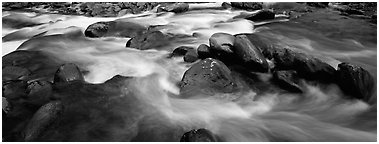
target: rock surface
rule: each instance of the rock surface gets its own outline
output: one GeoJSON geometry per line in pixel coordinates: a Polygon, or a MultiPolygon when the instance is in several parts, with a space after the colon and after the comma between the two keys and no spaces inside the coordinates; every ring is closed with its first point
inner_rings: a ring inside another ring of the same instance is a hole
{"type": "Polygon", "coordinates": [[[191,63],[196,61],[197,59],[198,61],[198,55],[195,49],[191,49],[184,55],[183,59],[186,63],[187,62],[191,63]]]}
{"type": "Polygon", "coordinates": [[[209,38],[210,52],[211,53],[218,57],[219,59],[223,59],[226,61],[232,57],[233,57],[233,45],[235,38],[233,35],[226,33],[215,33],[209,38]]]}
{"type": "Polygon", "coordinates": [[[375,83],[374,79],[369,72],[362,68],[358,66],[347,63],[342,63],[338,65],[337,76],[338,74],[338,84],[343,91],[348,95],[349,95],[354,98],[361,99],[365,101],[368,101],[373,94],[375,83]]]}
{"type": "Polygon", "coordinates": [[[84,82],[84,78],[80,70],[76,65],[72,63],[67,63],[69,64],[64,64],[60,66],[58,70],[56,72],[54,78],[54,83],[66,83],[76,81],[80,81],[84,82]]]}
{"type": "Polygon", "coordinates": [[[210,58],[211,57],[210,48],[209,46],[205,44],[202,44],[198,46],[197,51],[198,55],[200,59],[210,58]]]}
{"type": "Polygon", "coordinates": [[[2,69],[2,75],[3,81],[7,80],[11,80],[24,79],[28,76],[29,76],[31,72],[28,69],[20,67],[14,66],[7,66],[2,69]]]}
{"type": "Polygon", "coordinates": [[[249,11],[258,10],[263,8],[263,7],[261,2],[231,2],[231,6],[235,8],[241,9],[249,11]]]}
{"type": "Polygon", "coordinates": [[[247,15],[245,19],[247,19],[253,21],[259,21],[270,20],[275,18],[275,13],[273,11],[269,10],[262,10],[258,12],[250,15],[247,15]]]}
{"type": "Polygon", "coordinates": [[[181,87],[180,91],[184,93],[185,92],[189,92],[195,90],[197,91],[206,89],[207,90],[211,90],[219,92],[232,92],[236,86],[235,82],[231,75],[231,72],[225,64],[218,60],[210,58],[207,58],[195,64],[185,72],[183,77],[181,81],[180,87],[181,87]]]}
{"type": "Polygon", "coordinates": [[[275,71],[273,75],[274,81],[282,88],[290,92],[301,93],[302,91],[301,87],[299,85],[299,79],[298,79],[296,71],[275,71]]]}
{"type": "Polygon", "coordinates": [[[127,42],[126,47],[130,47],[142,50],[151,49],[157,49],[163,46],[167,46],[169,43],[168,36],[159,31],[149,31],[139,36],[137,36],[131,39],[127,42]]]}
{"type": "Polygon", "coordinates": [[[109,21],[107,22],[99,22],[92,24],[88,26],[84,33],[87,37],[95,38],[100,37],[110,37],[108,36],[117,37],[133,37],[143,34],[141,33],[147,29],[143,26],[135,23],[130,22],[114,21],[109,21]]]}
{"type": "Polygon", "coordinates": [[[217,141],[216,138],[213,133],[206,129],[205,129],[201,128],[203,129],[192,130],[188,132],[187,132],[181,137],[180,142],[215,142],[217,141]]]}
{"type": "Polygon", "coordinates": [[[248,69],[260,72],[267,72],[269,67],[267,62],[260,50],[253,45],[247,37],[246,35],[237,35],[235,40],[234,43],[234,51],[237,57],[240,58],[243,63],[243,65],[247,67],[248,69]]]}
{"type": "Polygon", "coordinates": [[[180,13],[185,12],[189,10],[189,5],[186,3],[174,3],[172,4],[163,4],[163,5],[158,7],[157,12],[169,12],[180,13]]]}

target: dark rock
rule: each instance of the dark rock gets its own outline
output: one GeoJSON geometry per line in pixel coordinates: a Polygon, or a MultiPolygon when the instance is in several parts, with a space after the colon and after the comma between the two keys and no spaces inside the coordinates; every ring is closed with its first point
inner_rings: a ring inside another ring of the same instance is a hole
{"type": "Polygon", "coordinates": [[[9,100],[7,101],[12,101],[13,99],[17,99],[23,97],[25,97],[27,95],[26,91],[27,85],[26,81],[18,80],[12,80],[10,81],[3,81],[2,90],[3,97],[7,98],[9,100]]]}
{"type": "Polygon", "coordinates": [[[169,12],[180,13],[185,12],[189,10],[189,5],[186,3],[175,3],[173,4],[168,4],[161,6],[158,7],[157,12],[169,12]]]}
{"type": "Polygon", "coordinates": [[[25,79],[25,77],[29,76],[31,72],[28,69],[20,67],[14,66],[7,66],[2,69],[2,75],[3,81],[10,80],[25,79]]]}
{"type": "Polygon", "coordinates": [[[44,81],[34,81],[30,83],[29,84],[26,90],[27,94],[28,93],[26,102],[27,104],[39,107],[49,102],[52,95],[52,85],[50,82],[44,81]]]}
{"type": "Polygon", "coordinates": [[[198,55],[195,49],[189,49],[188,52],[187,51],[183,58],[185,62],[187,62],[191,63],[196,61],[197,59],[198,61],[198,55]]]}
{"type": "Polygon", "coordinates": [[[240,58],[243,63],[248,69],[260,72],[267,72],[269,67],[267,62],[260,50],[253,45],[247,37],[246,35],[237,35],[234,42],[234,51],[237,57],[240,58]]]}
{"type": "Polygon", "coordinates": [[[375,82],[374,79],[369,72],[362,68],[358,66],[347,63],[342,63],[338,65],[337,76],[338,74],[338,84],[343,91],[348,95],[355,98],[365,100],[363,101],[368,101],[373,94],[375,82]]]}
{"type": "Polygon", "coordinates": [[[40,25],[43,23],[34,20],[31,18],[21,14],[10,14],[10,15],[2,17],[2,24],[4,28],[11,28],[20,29],[26,27],[30,27],[40,25]]]}
{"type": "Polygon", "coordinates": [[[141,35],[147,28],[141,25],[134,23],[130,22],[116,21],[111,21],[107,22],[99,22],[92,24],[88,26],[84,33],[85,33],[85,36],[93,38],[100,37],[107,37],[111,36],[116,37],[134,37],[138,35],[141,35]]]}
{"type": "Polygon", "coordinates": [[[231,72],[225,64],[218,60],[210,58],[206,58],[206,59],[199,62],[195,64],[185,72],[180,84],[181,90],[181,92],[189,92],[194,90],[197,91],[201,90],[201,89],[218,91],[219,92],[232,92],[236,86],[234,80],[231,76],[231,72]]]}
{"type": "Polygon", "coordinates": [[[223,2],[221,6],[225,9],[227,9],[232,8],[231,4],[226,2],[223,2]]]}
{"type": "Polygon", "coordinates": [[[10,104],[5,97],[2,97],[2,103],[3,117],[4,119],[4,114],[8,113],[9,112],[11,107],[10,104]]]}
{"type": "Polygon", "coordinates": [[[247,15],[245,19],[247,19],[253,21],[259,21],[270,20],[275,18],[275,13],[273,11],[269,10],[262,10],[258,12],[250,15],[247,15]]]}
{"type": "Polygon", "coordinates": [[[320,8],[324,8],[328,7],[329,2],[306,2],[307,5],[314,7],[320,8]]]}
{"type": "Polygon", "coordinates": [[[282,88],[291,92],[300,93],[303,91],[299,85],[299,79],[298,79],[296,71],[275,71],[273,75],[274,81],[282,88]]]}
{"type": "Polygon", "coordinates": [[[23,136],[25,141],[34,141],[38,138],[41,133],[43,133],[46,128],[52,123],[58,119],[63,110],[63,106],[61,102],[59,101],[53,101],[44,105],[34,114],[32,118],[28,123],[23,132],[23,136]]]}
{"type": "Polygon", "coordinates": [[[196,130],[192,130],[188,132],[187,132],[181,137],[180,142],[215,142],[217,141],[216,138],[213,133],[206,129],[202,129],[204,128],[196,130]]]}
{"type": "Polygon", "coordinates": [[[142,50],[150,49],[154,48],[158,48],[163,46],[167,46],[169,44],[168,37],[168,36],[159,31],[149,31],[139,36],[137,36],[131,39],[127,42],[126,47],[130,47],[135,48],[142,50]]]}
{"type": "Polygon", "coordinates": [[[211,58],[210,47],[205,44],[201,44],[197,49],[198,57],[201,59],[210,58],[210,56],[211,58]]]}
{"type": "Polygon", "coordinates": [[[246,10],[250,11],[262,9],[263,7],[261,2],[231,2],[231,6],[235,8],[246,10]]]}
{"type": "Polygon", "coordinates": [[[72,63],[67,63],[69,64],[64,64],[60,66],[58,70],[56,72],[54,78],[54,83],[65,83],[75,81],[84,81],[84,78],[80,70],[76,65],[72,63]]]}
{"type": "Polygon", "coordinates": [[[194,50],[194,48],[186,46],[181,46],[176,48],[175,48],[173,52],[171,53],[170,57],[177,56],[183,56],[190,50],[194,50]]]}
{"type": "Polygon", "coordinates": [[[235,38],[234,36],[226,33],[214,33],[209,39],[210,49],[209,49],[212,54],[216,54],[217,56],[221,58],[224,57],[230,57],[232,54],[233,56],[233,49],[232,51],[233,45],[235,38]]]}

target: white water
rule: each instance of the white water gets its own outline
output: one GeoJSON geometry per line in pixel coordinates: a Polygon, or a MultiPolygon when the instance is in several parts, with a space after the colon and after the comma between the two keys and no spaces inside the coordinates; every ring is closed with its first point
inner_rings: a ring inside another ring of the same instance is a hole
{"type": "MultiPolygon", "coordinates": [[[[186,128],[206,128],[227,141],[376,141],[376,104],[371,106],[364,102],[357,100],[343,100],[343,95],[335,85],[331,85],[324,88],[309,86],[304,94],[293,94],[267,93],[263,95],[257,95],[254,91],[242,92],[230,94],[217,94],[213,97],[206,96],[200,99],[180,99],[179,88],[174,85],[180,80],[183,74],[191,64],[181,63],[182,59],[165,59],[170,50],[147,50],[143,51],[125,48],[125,44],[128,38],[85,38],[80,35],[74,35],[79,31],[83,32],[88,25],[96,22],[118,20],[135,22],[146,26],[153,25],[166,25],[161,31],[165,33],[191,35],[196,32],[200,35],[189,42],[173,44],[178,46],[182,45],[197,46],[204,43],[208,45],[208,39],[213,33],[222,32],[233,34],[258,32],[265,29],[270,31],[270,28],[264,27],[254,30],[254,23],[245,19],[230,20],[244,11],[216,10],[200,10],[179,14],[167,13],[160,16],[152,12],[136,15],[126,15],[120,18],[91,18],[80,16],[44,15],[31,18],[41,22],[52,21],[54,23],[48,23],[30,28],[14,29],[3,29],[3,36],[17,31],[27,39],[12,41],[2,43],[2,54],[4,55],[17,49],[34,50],[44,51],[63,61],[76,63],[82,68],[90,72],[85,75],[85,80],[90,83],[102,83],[118,74],[125,76],[133,76],[138,78],[127,89],[133,89],[140,99],[150,104],[156,109],[160,111],[161,115],[168,118],[171,122],[186,128]],[[58,34],[65,34],[60,36],[46,38],[40,37],[20,47],[21,43],[43,32],[43,36],[58,34]],[[239,97],[233,101],[225,100],[229,97],[239,97]],[[375,119],[373,119],[370,115],[375,115],[375,119]]],[[[306,38],[294,39],[281,35],[275,36],[273,31],[271,36],[282,40],[283,44],[309,51],[318,51],[312,45],[313,41],[306,38]]],[[[362,52],[350,52],[342,54],[332,54],[338,56],[362,56],[362,52]]],[[[325,56],[323,60],[336,67],[339,61],[325,56]]],[[[190,7],[203,7],[209,5],[201,4],[190,7]]],[[[323,51],[314,54],[322,57],[323,51]]],[[[5,12],[8,16],[13,14],[5,12]]]]}

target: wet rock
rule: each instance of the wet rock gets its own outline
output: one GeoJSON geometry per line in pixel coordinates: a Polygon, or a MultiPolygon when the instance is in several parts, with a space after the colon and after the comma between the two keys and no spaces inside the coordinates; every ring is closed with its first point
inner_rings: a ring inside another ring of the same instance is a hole
{"type": "Polygon", "coordinates": [[[234,42],[234,51],[238,59],[239,57],[243,63],[248,69],[260,72],[267,72],[269,67],[267,62],[260,50],[253,45],[246,36],[247,35],[237,35],[234,42]]]}
{"type": "Polygon", "coordinates": [[[24,15],[20,14],[12,14],[2,17],[2,24],[4,28],[11,28],[20,29],[26,27],[30,27],[40,25],[43,23],[38,21],[37,21],[24,15]]]}
{"type": "Polygon", "coordinates": [[[232,92],[236,86],[235,82],[231,75],[231,71],[229,70],[225,64],[218,60],[210,58],[207,58],[195,64],[185,72],[180,84],[181,90],[181,92],[189,92],[194,90],[197,91],[204,89],[207,90],[212,90],[220,92],[232,92]]]}
{"type": "Polygon", "coordinates": [[[262,9],[263,8],[262,4],[264,3],[258,2],[231,2],[231,6],[235,8],[246,10],[250,11],[262,9]]]}
{"type": "Polygon", "coordinates": [[[46,128],[51,124],[58,119],[63,110],[63,106],[61,102],[59,101],[53,101],[44,105],[36,112],[28,123],[23,132],[23,136],[25,141],[34,141],[38,138],[41,133],[43,133],[46,128]]]}
{"type": "Polygon", "coordinates": [[[52,85],[50,82],[44,81],[34,81],[30,83],[29,84],[26,90],[27,94],[28,92],[26,103],[34,106],[39,107],[49,102],[52,95],[52,85]]]}
{"type": "Polygon", "coordinates": [[[253,14],[248,15],[244,18],[252,21],[259,21],[270,20],[275,18],[275,13],[273,11],[269,10],[262,10],[258,12],[253,14]]]}
{"type": "Polygon", "coordinates": [[[307,2],[305,3],[309,6],[320,8],[324,8],[328,7],[329,2],[307,2]]]}
{"type": "Polygon", "coordinates": [[[275,71],[273,75],[274,81],[282,88],[288,91],[297,93],[301,93],[302,91],[301,87],[299,85],[299,77],[298,79],[296,71],[275,71]]]}
{"type": "Polygon", "coordinates": [[[182,46],[175,48],[173,52],[171,53],[170,57],[179,56],[184,56],[188,51],[193,50],[194,50],[194,48],[186,46],[182,46]]]}
{"type": "Polygon", "coordinates": [[[211,53],[216,55],[218,57],[222,58],[226,60],[227,57],[232,57],[233,53],[233,50],[232,50],[235,37],[232,35],[225,33],[214,33],[209,39],[210,49],[209,49],[211,53]]]}
{"type": "Polygon", "coordinates": [[[215,136],[211,131],[201,128],[203,129],[194,130],[190,130],[192,131],[187,132],[181,137],[180,142],[215,142],[217,141],[215,136]]]}
{"type": "Polygon", "coordinates": [[[7,66],[2,69],[2,75],[3,81],[10,80],[24,79],[28,76],[29,76],[31,72],[28,69],[20,67],[14,66],[7,66]]]}
{"type": "Polygon", "coordinates": [[[189,51],[188,49],[188,53],[187,51],[183,58],[185,62],[187,62],[191,63],[196,61],[197,59],[198,61],[198,55],[195,49],[190,49],[189,51]]]}
{"type": "Polygon", "coordinates": [[[227,9],[232,8],[231,4],[226,2],[223,2],[221,6],[225,9],[227,9]]]}
{"type": "Polygon", "coordinates": [[[155,49],[165,46],[167,46],[169,43],[168,36],[159,31],[149,31],[139,36],[137,36],[131,39],[127,42],[126,47],[130,47],[142,50],[150,49],[154,48],[155,49]]]}
{"type": "Polygon", "coordinates": [[[158,7],[157,12],[169,12],[180,13],[185,12],[189,10],[189,5],[186,3],[174,3],[172,4],[165,4],[161,6],[158,7]]]}
{"type": "Polygon", "coordinates": [[[60,66],[58,70],[56,72],[54,78],[54,83],[65,83],[75,81],[83,81],[84,83],[84,78],[80,70],[76,65],[72,63],[67,63],[69,64],[64,64],[60,66]]]}
{"type": "Polygon", "coordinates": [[[92,24],[88,26],[84,33],[85,33],[85,36],[93,38],[102,37],[110,37],[108,36],[117,37],[134,37],[138,35],[141,35],[147,28],[141,25],[134,23],[130,22],[114,21],[111,21],[107,22],[99,22],[92,24]]]}
{"type": "Polygon", "coordinates": [[[200,59],[210,58],[211,57],[210,48],[210,47],[205,44],[201,44],[197,49],[197,52],[200,59]]]}
{"type": "Polygon", "coordinates": [[[14,99],[18,99],[27,95],[26,91],[27,85],[26,81],[20,80],[12,80],[10,81],[3,81],[2,90],[3,97],[7,98],[9,100],[7,101],[12,101],[14,99]]]}
{"type": "Polygon", "coordinates": [[[337,76],[338,74],[338,84],[340,87],[345,93],[346,94],[351,96],[351,97],[368,101],[373,94],[375,82],[373,77],[372,77],[370,73],[361,67],[347,63],[342,63],[338,65],[337,76]]]}
{"type": "MultiPolygon", "coordinates": [[[[2,109],[4,114],[5,112],[5,114],[9,112],[11,107],[10,104],[5,97],[2,97],[2,109]]],[[[3,116],[4,118],[4,115],[3,116]]]]}

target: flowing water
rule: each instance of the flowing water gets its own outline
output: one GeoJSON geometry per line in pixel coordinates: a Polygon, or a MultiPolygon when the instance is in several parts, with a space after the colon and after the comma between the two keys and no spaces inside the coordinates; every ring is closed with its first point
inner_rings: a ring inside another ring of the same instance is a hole
{"type": "MultiPolygon", "coordinates": [[[[345,61],[357,64],[368,70],[376,79],[376,27],[357,24],[361,26],[352,29],[335,30],[341,26],[331,23],[335,31],[298,22],[292,22],[277,15],[275,20],[256,23],[243,19],[231,19],[245,11],[238,11],[215,9],[205,9],[211,7],[220,7],[219,2],[210,4],[190,4],[192,10],[181,14],[147,12],[134,15],[130,14],[115,18],[105,18],[63,15],[55,14],[41,14],[4,11],[3,17],[7,16],[42,23],[36,26],[20,28],[12,28],[3,25],[2,32],[3,39],[2,48],[3,56],[15,50],[31,50],[42,51],[61,61],[74,63],[86,71],[84,76],[86,82],[96,84],[102,83],[117,75],[136,77],[126,89],[131,89],[139,100],[149,105],[144,111],[151,111],[153,120],[147,120],[148,125],[138,128],[154,132],[161,137],[165,133],[153,128],[157,125],[172,125],[188,130],[195,128],[207,128],[224,141],[376,141],[376,91],[370,104],[359,100],[344,99],[343,94],[336,85],[319,86],[307,85],[306,91],[302,94],[297,94],[274,92],[259,94],[253,90],[228,94],[216,94],[218,98],[206,96],[198,96],[194,98],[180,98],[179,88],[175,84],[181,80],[184,73],[192,64],[183,63],[181,58],[166,58],[171,51],[178,46],[191,46],[196,47],[201,44],[208,44],[208,39],[213,33],[222,32],[231,34],[248,33],[257,33],[266,37],[270,37],[272,41],[281,45],[304,51],[317,57],[336,68],[341,61],[345,61]],[[186,37],[174,42],[163,49],[139,50],[124,47],[129,38],[108,37],[100,38],[87,38],[82,35],[83,31],[91,24],[96,22],[113,20],[130,21],[146,26],[155,25],[161,25],[160,30],[164,33],[176,35],[187,35],[192,36],[195,32],[197,37],[186,37]],[[239,97],[232,101],[227,100],[228,97],[239,97]],[[375,31],[373,36],[371,31],[375,31]]],[[[129,114],[119,109],[116,113],[123,115],[129,114]]],[[[117,131],[127,131],[132,129],[117,129],[117,131]]],[[[118,137],[107,141],[119,141],[118,137]]],[[[169,141],[179,141],[172,137],[169,141]]],[[[73,133],[80,130],[72,129],[73,133]]],[[[81,141],[84,139],[75,139],[81,141]]]]}

